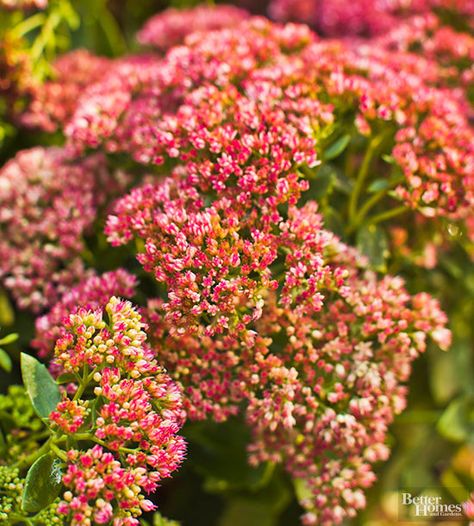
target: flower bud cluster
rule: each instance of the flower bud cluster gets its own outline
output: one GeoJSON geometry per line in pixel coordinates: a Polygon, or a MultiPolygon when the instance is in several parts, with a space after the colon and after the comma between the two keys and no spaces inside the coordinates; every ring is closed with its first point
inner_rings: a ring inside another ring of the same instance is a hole
{"type": "Polygon", "coordinates": [[[186,9],[178,9],[170,8],[150,18],[138,33],[137,38],[140,44],[160,50],[166,50],[172,47],[183,43],[187,35],[194,32],[208,31],[237,25],[243,20],[249,17],[248,12],[231,5],[204,5],[186,9]]]}
{"type": "Polygon", "coordinates": [[[144,511],[155,510],[155,505],[143,496],[154,492],[160,482],[178,468],[184,456],[185,446],[183,439],[177,435],[183,421],[183,415],[180,390],[158,364],[153,353],[146,343],[145,324],[130,303],[112,296],[105,307],[92,310],[81,308],[64,321],[64,331],[56,343],[54,363],[64,372],[74,378],[75,389],[69,389],[50,416],[51,426],[59,436],[64,435],[80,444],[96,444],[91,447],[69,449],[66,454],[66,471],[63,477],[65,491],[57,511],[66,518],[72,526],[86,526],[112,523],[117,526],[128,526],[140,524],[137,518],[144,511]]]}
{"type": "Polygon", "coordinates": [[[0,170],[0,281],[11,292],[19,307],[37,312],[56,303],[64,293],[91,273],[85,267],[80,254],[85,250],[84,237],[90,230],[98,214],[98,209],[118,187],[123,188],[123,181],[118,177],[109,173],[103,155],[94,155],[71,164],[64,149],[53,147],[48,148],[36,147],[21,151],[0,170]]]}

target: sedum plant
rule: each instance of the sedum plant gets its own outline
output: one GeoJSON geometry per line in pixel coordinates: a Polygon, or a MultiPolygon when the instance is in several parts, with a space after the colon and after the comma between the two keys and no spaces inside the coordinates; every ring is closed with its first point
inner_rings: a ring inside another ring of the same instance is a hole
{"type": "MultiPolygon", "coordinates": [[[[470,29],[446,25],[447,12],[467,17],[473,14],[454,4],[423,2],[386,9],[375,27],[364,4],[323,3],[316,21],[304,19],[331,36],[351,17],[356,33],[376,33],[371,41],[324,39],[305,25],[277,24],[229,5],[165,11],[150,19],[136,37],[144,49],[112,60],[78,49],[57,59],[52,77],[32,92],[17,121],[26,128],[60,137],[61,146],[40,146],[20,151],[0,170],[0,281],[34,335],[25,342],[44,364],[28,353],[21,356],[24,387],[13,386],[0,400],[0,411],[6,415],[0,460],[1,518],[8,524],[135,525],[168,523],[154,511],[157,486],[177,469],[185,456],[184,434],[191,443],[189,464],[200,445],[209,464],[196,462],[209,491],[248,490],[264,492],[281,483],[297,496],[302,524],[328,526],[352,520],[364,509],[380,463],[390,456],[390,427],[407,406],[408,384],[415,360],[428,351],[438,357],[453,344],[445,293],[439,290],[438,262],[472,259],[474,140],[470,83],[470,29]],[[226,471],[231,453],[225,447],[218,467],[208,459],[220,449],[219,434],[243,447],[238,482],[226,471]]],[[[450,322],[465,332],[465,318],[457,310],[450,322]]],[[[288,17],[281,1],[270,7],[276,18],[288,17]]],[[[439,429],[451,428],[453,409],[439,420],[439,429]]],[[[235,512],[230,506],[226,520],[231,524],[235,512]]]]}

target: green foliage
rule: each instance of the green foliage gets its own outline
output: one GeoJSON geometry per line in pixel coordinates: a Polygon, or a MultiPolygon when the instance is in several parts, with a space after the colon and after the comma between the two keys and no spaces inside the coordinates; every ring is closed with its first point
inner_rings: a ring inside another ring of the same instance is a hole
{"type": "Polygon", "coordinates": [[[21,368],[23,381],[34,408],[39,417],[43,418],[47,418],[56,407],[61,398],[58,386],[45,366],[36,359],[28,354],[21,353],[21,368]]]}
{"type": "Polygon", "coordinates": [[[345,134],[340,137],[333,143],[324,150],[324,160],[327,161],[331,160],[341,155],[346,148],[349,144],[351,140],[351,134],[345,134]]]}
{"type": "Polygon", "coordinates": [[[36,460],[27,473],[22,499],[22,510],[28,513],[35,513],[45,508],[56,500],[59,494],[62,482],[61,461],[50,454],[45,454],[36,460]]]}
{"type": "Polygon", "coordinates": [[[180,526],[180,525],[177,521],[171,520],[165,518],[159,513],[155,513],[153,517],[153,519],[152,526],[180,526]]]}

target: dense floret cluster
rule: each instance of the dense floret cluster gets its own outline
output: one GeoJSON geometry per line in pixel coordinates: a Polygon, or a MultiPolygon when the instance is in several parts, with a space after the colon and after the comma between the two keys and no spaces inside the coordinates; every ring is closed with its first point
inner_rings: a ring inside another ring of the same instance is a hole
{"type": "Polygon", "coordinates": [[[357,0],[350,2],[343,0],[271,0],[269,7],[269,13],[272,18],[281,21],[297,21],[309,24],[322,34],[328,36],[371,36],[381,34],[395,26],[404,18],[410,15],[419,14],[436,10],[451,12],[465,17],[472,22],[474,21],[474,8],[471,2],[462,0],[357,0]]]}
{"type": "Polygon", "coordinates": [[[36,89],[26,112],[22,113],[21,120],[22,124],[28,127],[36,127],[51,132],[63,127],[69,120],[74,112],[79,99],[87,87],[104,76],[110,66],[110,61],[105,58],[95,56],[84,50],[77,50],[59,57],[53,65],[53,79],[44,83],[36,89]]]}
{"type": "Polygon", "coordinates": [[[43,358],[51,356],[56,341],[64,332],[63,322],[69,315],[75,313],[80,307],[89,310],[94,310],[105,307],[110,297],[115,296],[125,298],[130,298],[134,296],[137,283],[136,277],[124,270],[120,269],[116,271],[107,272],[100,276],[94,275],[79,283],[64,294],[59,302],[55,304],[47,314],[37,318],[36,323],[36,336],[32,343],[33,348],[37,350],[39,356],[43,358]]]}
{"type": "Polygon", "coordinates": [[[206,31],[235,26],[250,15],[246,11],[230,5],[202,5],[189,9],[178,9],[170,8],[152,17],[138,33],[137,38],[140,44],[160,50],[166,50],[172,47],[183,43],[187,35],[196,32],[206,31]]]}
{"type": "Polygon", "coordinates": [[[46,307],[54,305],[63,293],[91,273],[84,266],[81,253],[85,248],[84,238],[96,220],[98,208],[126,184],[127,178],[120,172],[109,172],[103,155],[94,155],[72,164],[63,148],[37,148],[21,151],[3,167],[0,173],[0,278],[5,287],[11,291],[19,306],[37,312],[46,307]]]}
{"type": "Polygon", "coordinates": [[[146,341],[145,326],[140,316],[129,302],[112,297],[104,308],[89,310],[82,308],[65,319],[63,333],[56,343],[54,360],[64,373],[73,376],[76,389],[71,389],[50,415],[51,426],[58,432],[79,442],[96,443],[87,451],[72,449],[68,450],[65,459],[67,466],[63,481],[66,490],[57,510],[74,526],[113,523],[120,526],[131,526],[139,523],[135,517],[156,507],[143,496],[155,491],[159,482],[170,475],[180,464],[184,456],[185,448],[183,439],[177,435],[183,420],[180,391],[158,364],[146,341]]]}
{"type": "MultiPolygon", "coordinates": [[[[189,323],[186,330],[176,331],[175,318],[168,315],[168,304],[157,300],[149,304],[149,320],[154,333],[154,345],[161,360],[184,386],[186,409],[190,418],[202,419],[210,415],[219,422],[238,412],[244,400],[246,418],[254,434],[254,442],[250,447],[252,462],[283,462],[292,476],[305,480],[313,497],[301,503],[308,509],[307,524],[335,524],[364,505],[362,490],[375,480],[370,464],[387,457],[388,451],[384,445],[388,424],[405,406],[406,391],[403,385],[410,373],[410,364],[425,347],[428,333],[444,348],[449,347],[450,333],[445,328],[446,318],[435,301],[424,293],[410,298],[400,278],[377,279],[373,273],[364,270],[364,259],[323,228],[314,203],[309,203],[302,209],[290,208],[289,220],[280,222],[278,236],[266,238],[275,253],[266,271],[277,287],[262,288],[257,305],[243,323],[231,325],[219,314],[210,329],[210,315],[201,315],[201,324],[189,323]],[[342,473],[339,484],[333,484],[335,473],[342,473]]],[[[245,299],[234,305],[233,316],[238,317],[246,305],[245,299]]],[[[210,232],[203,235],[203,244],[212,245],[210,232]]]]}

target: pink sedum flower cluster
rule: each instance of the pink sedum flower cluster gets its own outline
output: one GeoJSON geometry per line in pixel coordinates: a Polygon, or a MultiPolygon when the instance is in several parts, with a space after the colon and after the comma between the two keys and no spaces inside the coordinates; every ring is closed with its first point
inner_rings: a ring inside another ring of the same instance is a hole
{"type": "Polygon", "coordinates": [[[56,302],[62,293],[88,274],[79,256],[84,247],[83,236],[94,222],[98,205],[103,201],[103,190],[100,185],[108,182],[109,177],[102,155],[96,155],[71,165],[63,149],[38,147],[28,150],[21,151],[0,170],[0,278],[4,286],[9,289],[20,307],[38,311],[56,302]]]}
{"type": "MultiPolygon", "coordinates": [[[[327,148],[350,132],[356,169],[363,171],[367,152],[378,154],[367,166],[377,171],[386,153],[384,171],[396,176],[391,198],[418,212],[416,226],[436,216],[464,220],[474,205],[474,138],[468,108],[472,38],[444,27],[436,16],[419,16],[376,39],[377,47],[354,41],[322,41],[305,26],[275,24],[228,6],[165,11],[150,20],[138,36],[141,43],[161,51],[179,43],[164,56],[150,53],[112,61],[77,51],[57,62],[57,77],[39,90],[23,122],[52,132],[66,124],[67,149],[36,149],[20,153],[0,173],[0,277],[22,307],[50,311],[37,320],[34,346],[40,356],[48,358],[56,341],[51,370],[73,379],[50,417],[54,430],[88,446],[68,450],[64,494],[59,510],[73,526],[98,524],[135,525],[141,513],[155,508],[145,497],[178,467],[184,455],[184,443],[177,435],[184,418],[221,421],[242,412],[254,436],[248,452],[251,463],[281,463],[297,482],[305,525],[331,526],[352,518],[365,504],[364,490],[374,482],[374,463],[388,458],[387,427],[405,407],[411,364],[431,341],[446,350],[451,337],[438,302],[427,294],[409,295],[402,278],[374,274],[363,256],[325,229],[316,204],[305,195],[327,159],[327,148]],[[134,276],[121,269],[98,276],[85,269],[80,257],[84,235],[96,219],[98,207],[110,197],[110,179],[101,153],[70,165],[65,157],[91,150],[128,155],[142,173],[155,173],[115,202],[104,229],[112,246],[134,243],[139,263],[160,285],[164,298],[151,299],[141,311],[150,327],[151,344],[146,343],[145,322],[128,301],[138,287],[134,276]],[[450,83],[461,71],[464,89],[453,90],[450,83]],[[169,369],[175,384],[158,364],[157,359],[169,369]],[[411,53],[422,44],[424,56],[411,53]]],[[[275,17],[304,19],[325,34],[345,32],[365,35],[384,32],[396,17],[424,11],[433,1],[393,2],[278,2],[272,6],[275,17]]],[[[453,5],[436,0],[436,7],[452,9],[453,5]]]]}
{"type": "Polygon", "coordinates": [[[249,449],[251,461],[257,463],[267,461],[283,463],[291,475],[306,486],[306,497],[300,503],[309,511],[304,520],[309,524],[338,524],[364,506],[363,490],[374,482],[373,463],[386,458],[388,453],[385,442],[388,425],[405,406],[406,390],[403,384],[409,377],[412,362],[425,348],[428,334],[445,350],[450,344],[450,333],[445,327],[446,319],[437,302],[425,293],[410,297],[400,278],[387,277],[381,280],[364,268],[364,259],[324,229],[314,203],[310,202],[302,208],[290,208],[288,218],[278,223],[279,235],[272,240],[276,257],[266,270],[279,286],[262,290],[258,311],[245,327],[228,327],[222,322],[220,331],[208,332],[208,316],[201,316],[201,329],[195,326],[177,334],[174,323],[166,313],[167,305],[160,300],[150,302],[148,317],[153,333],[153,344],[160,359],[183,385],[188,418],[203,419],[211,415],[214,420],[221,421],[242,409],[255,438],[249,449]]]}
{"type": "Polygon", "coordinates": [[[36,319],[36,335],[31,344],[41,358],[50,357],[53,351],[55,342],[65,331],[63,322],[71,314],[75,314],[80,307],[89,310],[94,310],[105,307],[110,297],[133,298],[137,284],[137,278],[123,268],[100,275],[92,275],[63,294],[60,300],[44,315],[36,319]]]}
{"type": "Polygon", "coordinates": [[[472,23],[474,19],[474,8],[471,2],[463,0],[356,0],[349,2],[345,0],[271,0],[269,7],[269,15],[277,21],[294,21],[306,23],[316,29],[321,34],[332,37],[373,36],[382,34],[398,24],[406,17],[415,14],[422,14],[435,10],[446,11],[468,18],[472,23]]]}
{"type": "Polygon", "coordinates": [[[81,443],[96,443],[93,447],[84,451],[72,449],[67,452],[67,467],[63,482],[66,490],[58,510],[74,526],[112,523],[119,526],[140,524],[137,518],[144,511],[155,510],[155,505],[145,498],[145,494],[153,493],[161,480],[170,476],[179,466],[184,456],[185,446],[183,439],[177,435],[183,421],[181,392],[157,362],[154,354],[146,343],[145,325],[130,302],[112,296],[104,308],[89,310],[82,308],[64,320],[64,331],[56,343],[54,360],[64,373],[75,377],[76,389],[70,390],[49,417],[53,429],[81,443]]]}
{"type": "Polygon", "coordinates": [[[21,123],[27,127],[40,128],[51,133],[63,127],[68,121],[74,112],[79,99],[87,87],[97,81],[105,75],[111,64],[109,59],[95,56],[85,50],[75,50],[58,58],[53,65],[53,78],[41,85],[36,89],[27,109],[21,116],[21,123]]]}
{"type": "Polygon", "coordinates": [[[315,203],[305,203],[309,182],[325,159],[326,148],[341,134],[341,121],[369,150],[383,146],[398,178],[392,194],[405,205],[429,217],[461,218],[473,205],[474,136],[460,96],[451,92],[434,57],[419,57],[401,48],[395,51],[347,42],[320,41],[305,26],[280,26],[254,17],[234,28],[188,36],[185,45],[171,49],[165,57],[136,57],[118,65],[115,71],[92,87],[87,100],[81,101],[67,129],[71,148],[79,153],[90,148],[125,154],[159,174],[117,201],[105,227],[111,245],[136,244],[138,261],[165,288],[166,298],[149,301],[146,315],[152,330],[153,348],[185,391],[184,407],[189,418],[221,421],[243,410],[254,437],[250,450],[251,462],[280,462],[301,483],[306,524],[337,525],[365,506],[364,490],[374,482],[373,464],[389,455],[385,442],[388,426],[406,404],[406,387],[413,360],[426,348],[428,337],[444,349],[450,345],[450,333],[438,302],[426,294],[410,295],[399,277],[377,278],[360,255],[323,228],[315,203]]]}
{"type": "Polygon", "coordinates": [[[176,45],[182,44],[189,33],[220,29],[237,25],[249,16],[246,11],[231,5],[199,5],[195,8],[183,9],[170,8],[152,17],[138,33],[137,38],[140,44],[160,50],[166,50],[176,45]]]}
{"type": "Polygon", "coordinates": [[[163,61],[152,60],[135,72],[143,81],[133,83],[117,74],[96,85],[98,96],[81,103],[67,130],[75,150],[101,146],[111,152],[126,152],[141,164],[159,164],[184,165],[188,178],[227,196],[240,193],[239,201],[255,202],[256,194],[262,194],[257,200],[261,206],[266,187],[277,190],[264,205],[270,207],[294,199],[308,186],[297,167],[304,165],[314,168],[319,162],[317,156],[341,115],[345,113],[348,100],[355,111],[353,124],[361,134],[374,138],[380,128],[393,134],[394,148],[390,151],[406,178],[397,189],[399,199],[430,217],[436,215],[461,216],[473,204],[473,132],[458,97],[442,87],[435,87],[440,77],[439,70],[423,59],[407,53],[397,53],[324,41],[316,42],[303,26],[276,26],[259,19],[253,19],[238,28],[209,33],[196,39],[190,37],[186,46],[174,48],[163,61]],[[112,113],[103,110],[111,105],[112,113]],[[392,90],[384,89],[389,82],[392,90]]]}

